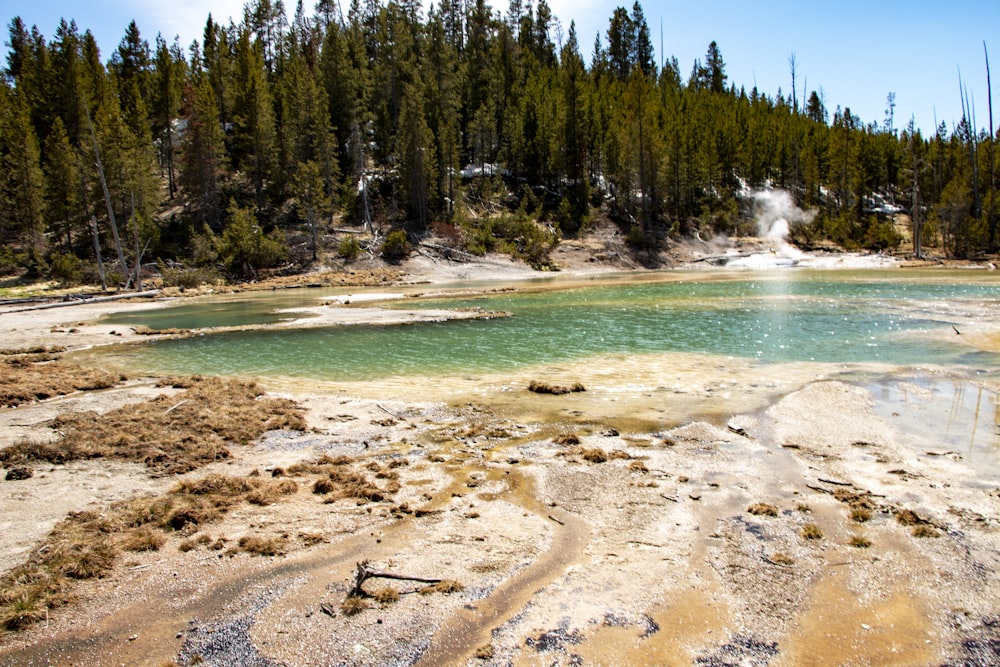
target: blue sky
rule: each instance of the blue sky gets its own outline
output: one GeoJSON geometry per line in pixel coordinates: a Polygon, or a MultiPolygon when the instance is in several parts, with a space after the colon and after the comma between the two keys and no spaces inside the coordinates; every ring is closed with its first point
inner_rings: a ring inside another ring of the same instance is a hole
{"type": "MultiPolygon", "coordinates": [[[[685,79],[713,39],[719,44],[731,82],[749,89],[754,86],[773,97],[780,89],[787,95],[791,88],[789,57],[795,53],[799,98],[803,88],[820,91],[831,114],[837,106],[849,108],[866,123],[884,121],[888,93],[895,93],[895,127],[903,128],[912,116],[926,134],[943,120],[951,130],[960,117],[959,72],[975,106],[977,126],[988,127],[984,40],[989,50],[997,97],[993,123],[1000,126],[1000,0],[955,0],[945,3],[922,0],[841,0],[824,4],[799,0],[722,0],[708,1],[648,0],[642,3],[659,59],[661,39],[667,57],[676,56],[685,79]]],[[[75,19],[81,30],[91,29],[106,59],[118,44],[129,21],[135,19],[144,37],[152,44],[158,31],[171,41],[176,34],[185,48],[201,35],[209,11],[218,22],[242,17],[243,0],[98,0],[84,4],[76,0],[0,0],[0,15],[5,43],[10,19],[19,15],[29,27],[34,24],[50,39],[61,17],[75,19]]],[[[631,1],[597,0],[547,0],[567,33],[570,21],[575,19],[584,59],[590,60],[596,33],[605,33],[609,18],[617,5],[631,9],[631,1]]],[[[508,0],[493,0],[492,4],[505,13],[508,0]]],[[[294,11],[295,0],[286,0],[289,12],[294,11]]],[[[341,0],[345,12],[350,0],[341,0]]],[[[316,1],[306,0],[307,9],[316,1]]]]}

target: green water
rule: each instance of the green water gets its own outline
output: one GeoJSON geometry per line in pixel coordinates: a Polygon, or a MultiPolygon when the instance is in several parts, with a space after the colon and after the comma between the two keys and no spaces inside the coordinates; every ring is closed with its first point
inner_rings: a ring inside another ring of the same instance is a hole
{"type": "MultiPolygon", "coordinates": [[[[1000,282],[982,273],[907,274],[899,271],[829,272],[788,270],[776,272],[727,274],[670,274],[634,281],[480,297],[397,301],[395,308],[457,308],[470,306],[512,312],[513,318],[401,325],[262,330],[198,336],[190,339],[152,342],[126,351],[129,366],[155,372],[248,375],[356,381],[393,377],[489,373],[545,364],[586,361],[589,357],[610,354],[694,353],[769,362],[884,363],[898,365],[940,364],[988,374],[1000,371],[1000,355],[962,345],[951,326],[972,334],[981,324],[1000,320],[1000,282]]],[[[298,290],[293,294],[267,294],[242,298],[229,304],[210,301],[156,311],[130,313],[115,320],[163,328],[260,324],[289,316],[274,312],[276,308],[316,304],[331,292],[298,290]]]]}

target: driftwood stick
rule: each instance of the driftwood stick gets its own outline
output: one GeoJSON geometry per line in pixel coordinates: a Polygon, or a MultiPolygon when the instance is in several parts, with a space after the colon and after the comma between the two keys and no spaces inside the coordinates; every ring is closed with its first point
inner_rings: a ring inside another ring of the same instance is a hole
{"type": "Polygon", "coordinates": [[[822,478],[818,478],[818,481],[829,484],[840,486],[854,486],[853,483],[834,480],[822,478]]]}
{"type": "Polygon", "coordinates": [[[391,411],[384,407],[380,404],[376,403],[376,406],[383,411],[392,416],[398,419],[403,419],[403,417],[391,411]]]}
{"type": "Polygon", "coordinates": [[[171,412],[182,405],[188,402],[188,398],[179,402],[166,410],[165,410],[163,414],[165,415],[171,412]]]}
{"type": "Polygon", "coordinates": [[[367,597],[371,597],[362,587],[365,581],[372,578],[378,578],[407,581],[412,581],[421,583],[434,584],[439,583],[444,580],[438,578],[416,577],[389,572],[376,570],[369,567],[369,561],[365,560],[356,564],[355,573],[348,596],[367,597]]]}

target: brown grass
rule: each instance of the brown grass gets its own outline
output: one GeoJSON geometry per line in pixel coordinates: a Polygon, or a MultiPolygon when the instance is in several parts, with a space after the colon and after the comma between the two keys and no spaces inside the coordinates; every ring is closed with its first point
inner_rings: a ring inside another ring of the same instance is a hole
{"type": "Polygon", "coordinates": [[[531,381],[527,389],[532,392],[541,394],[560,395],[572,393],[582,392],[586,391],[585,387],[578,382],[568,386],[558,385],[554,385],[538,381],[531,381]]]}
{"type": "Polygon", "coordinates": [[[372,598],[381,604],[385,605],[392,604],[399,601],[400,597],[400,594],[398,590],[392,587],[387,586],[377,590],[372,594],[372,598]]]}
{"type": "Polygon", "coordinates": [[[814,523],[804,525],[801,531],[802,537],[808,540],[820,540],[823,536],[821,529],[814,523]]]}
{"type": "Polygon", "coordinates": [[[867,548],[871,547],[872,543],[868,538],[859,535],[855,535],[850,538],[848,544],[851,546],[857,548],[867,548]]]}
{"type": "Polygon", "coordinates": [[[606,462],[608,459],[608,455],[602,448],[587,448],[581,450],[579,453],[582,459],[587,462],[597,464],[606,462]]]}
{"type": "Polygon", "coordinates": [[[775,564],[782,566],[790,566],[794,564],[794,560],[788,555],[782,552],[777,552],[771,556],[770,561],[775,564]]]}
{"type": "Polygon", "coordinates": [[[349,596],[341,603],[340,610],[346,616],[353,616],[359,614],[369,608],[368,602],[364,599],[358,596],[349,596]]]}
{"type": "Polygon", "coordinates": [[[839,488],[834,491],[834,498],[839,501],[848,505],[853,509],[875,510],[876,506],[869,492],[865,491],[855,491],[839,488]]]}
{"type": "Polygon", "coordinates": [[[442,580],[442,581],[422,587],[417,591],[422,595],[427,595],[437,593],[449,594],[464,591],[464,585],[456,581],[450,580],[442,580]]]}
{"type": "MultiPolygon", "coordinates": [[[[248,502],[258,493],[278,498],[285,497],[295,484],[289,480],[273,480],[256,477],[238,478],[215,474],[195,480],[184,480],[164,495],[137,498],[114,503],[102,511],[75,512],[58,524],[26,562],[0,577],[0,627],[15,630],[37,620],[39,614],[70,601],[74,581],[102,577],[115,565],[122,551],[146,551],[162,548],[170,532],[190,533],[220,518],[238,504],[248,502]]],[[[284,553],[287,540],[281,538],[257,538],[240,544],[240,549],[254,554],[269,555],[284,553]]],[[[208,535],[203,534],[179,543],[180,551],[187,551],[204,544],[215,550],[223,549],[226,540],[220,538],[213,543],[208,535]]]]}
{"type": "Polygon", "coordinates": [[[52,427],[64,435],[60,441],[50,444],[22,442],[0,451],[0,464],[10,465],[36,460],[60,463],[80,459],[111,458],[144,463],[158,474],[180,474],[231,456],[228,447],[232,443],[247,445],[267,431],[278,429],[305,430],[306,426],[301,409],[286,399],[262,398],[263,391],[253,383],[206,378],[193,380],[190,388],[177,396],[162,396],[147,402],[123,407],[100,416],[90,412],[64,414],[53,420],[52,427]]]}
{"type": "Polygon", "coordinates": [[[0,361],[0,406],[13,407],[27,403],[81,391],[109,388],[127,379],[124,375],[103,370],[85,368],[59,359],[50,352],[21,354],[8,351],[0,361]]]}
{"type": "Polygon", "coordinates": [[[913,527],[912,532],[912,536],[920,538],[936,538],[940,536],[940,534],[935,528],[928,524],[920,524],[913,527]]]}
{"type": "Polygon", "coordinates": [[[641,461],[632,461],[628,466],[629,471],[639,473],[648,473],[649,471],[648,467],[641,461]]]}
{"type": "MultiPolygon", "coordinates": [[[[312,493],[324,495],[324,502],[334,502],[341,499],[352,498],[359,500],[377,502],[385,500],[398,491],[400,486],[396,479],[399,473],[386,474],[382,476],[388,480],[385,487],[381,488],[360,473],[348,467],[345,463],[333,459],[323,464],[324,456],[315,462],[308,464],[299,464],[288,470],[306,469],[315,474],[326,475],[316,480],[312,486],[312,493]]],[[[380,470],[380,466],[368,464],[368,469],[380,470]]]]}
{"type": "Polygon", "coordinates": [[[779,512],[778,508],[776,506],[766,503],[757,503],[750,506],[747,510],[750,514],[758,516],[770,516],[774,517],[778,516],[779,512]]]}
{"type": "Polygon", "coordinates": [[[929,523],[928,521],[913,511],[908,509],[899,509],[895,512],[896,521],[902,525],[909,526],[929,523]]]}
{"type": "Polygon", "coordinates": [[[851,520],[860,523],[864,523],[872,519],[872,512],[866,508],[860,507],[853,507],[851,510],[849,515],[851,520]]]}
{"type": "Polygon", "coordinates": [[[253,555],[266,556],[273,556],[286,554],[287,548],[287,539],[280,536],[268,536],[248,535],[241,538],[238,543],[240,549],[253,555]]]}
{"type": "Polygon", "coordinates": [[[554,444],[566,446],[579,445],[581,441],[578,435],[572,433],[562,434],[552,439],[554,444]]]}
{"type": "Polygon", "coordinates": [[[133,530],[125,535],[120,544],[121,548],[127,551],[139,552],[144,551],[157,551],[165,545],[166,539],[161,532],[157,532],[146,526],[144,526],[133,530]]]}

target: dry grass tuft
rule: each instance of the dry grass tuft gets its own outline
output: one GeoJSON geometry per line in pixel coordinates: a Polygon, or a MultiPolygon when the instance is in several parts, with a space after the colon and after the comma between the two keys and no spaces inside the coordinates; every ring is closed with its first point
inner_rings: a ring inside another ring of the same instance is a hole
{"type": "Polygon", "coordinates": [[[912,536],[920,538],[936,538],[940,537],[940,533],[935,528],[928,524],[920,524],[913,527],[912,532],[912,536]]]}
{"type": "MultiPolygon", "coordinates": [[[[313,465],[309,467],[317,474],[326,473],[326,477],[322,477],[314,482],[312,486],[312,492],[316,494],[323,494],[325,502],[334,502],[341,499],[352,498],[359,500],[377,502],[385,500],[398,491],[400,487],[399,483],[394,479],[399,475],[395,473],[385,475],[388,481],[384,488],[380,488],[362,474],[339,463],[329,463],[325,465],[313,465]]],[[[376,464],[373,469],[380,471],[380,467],[376,464]]]]}
{"type": "Polygon", "coordinates": [[[777,552],[770,557],[770,561],[776,565],[785,566],[790,566],[794,564],[794,560],[788,555],[783,552],[777,552]]]}
{"type": "Polygon", "coordinates": [[[493,658],[494,654],[494,650],[492,644],[487,644],[477,648],[474,655],[476,659],[481,660],[489,660],[493,658]]]}
{"type": "Polygon", "coordinates": [[[306,546],[312,546],[324,542],[324,536],[322,532],[318,531],[309,531],[307,532],[300,532],[298,536],[306,546]]]}
{"type": "Polygon", "coordinates": [[[871,547],[872,543],[868,538],[859,535],[855,535],[850,538],[848,545],[857,548],[867,548],[871,547]]]}
{"type": "Polygon", "coordinates": [[[427,595],[437,593],[449,594],[464,591],[464,585],[454,580],[442,580],[442,581],[422,587],[417,591],[422,595],[427,595]]]}
{"type": "Polygon", "coordinates": [[[632,472],[641,473],[648,473],[649,471],[648,467],[641,461],[632,461],[628,466],[628,470],[632,472]]]}
{"type": "Polygon", "coordinates": [[[139,552],[144,551],[157,551],[164,546],[166,539],[161,532],[157,532],[146,526],[134,529],[126,534],[120,544],[121,548],[127,551],[139,552]]]}
{"type": "Polygon", "coordinates": [[[572,393],[582,392],[586,391],[585,387],[578,382],[568,386],[558,385],[552,385],[544,382],[536,381],[531,381],[527,389],[532,392],[541,394],[560,395],[572,393]]]}
{"type": "Polygon", "coordinates": [[[0,451],[0,463],[7,465],[37,460],[60,463],[78,459],[111,458],[144,463],[158,474],[180,474],[230,456],[227,446],[231,443],[247,445],[267,431],[278,429],[305,430],[306,424],[301,409],[286,399],[262,398],[262,391],[253,383],[208,378],[194,381],[189,389],[177,396],[162,396],[150,401],[114,410],[99,417],[91,412],[64,414],[53,420],[52,427],[65,435],[59,442],[51,444],[21,443],[0,451]]]}
{"type": "Polygon", "coordinates": [[[872,519],[872,512],[868,509],[861,507],[853,507],[850,512],[849,516],[851,520],[860,523],[864,523],[872,519]]]}
{"type": "Polygon", "coordinates": [[[369,608],[367,601],[358,596],[349,596],[341,603],[340,610],[346,616],[353,616],[359,614],[369,608]]]}
{"type": "Polygon", "coordinates": [[[766,503],[757,503],[750,506],[747,510],[750,514],[758,516],[770,516],[774,517],[778,516],[779,512],[778,508],[776,506],[766,503]]]}
{"type": "Polygon", "coordinates": [[[379,603],[385,605],[392,604],[399,601],[400,597],[400,594],[398,590],[390,586],[386,586],[377,590],[372,594],[372,598],[379,603]]]}
{"type": "Polygon", "coordinates": [[[848,505],[853,509],[857,509],[872,510],[876,509],[876,505],[868,491],[853,491],[843,488],[839,488],[834,491],[834,498],[839,501],[848,505]]]}
{"type": "Polygon", "coordinates": [[[912,510],[906,509],[898,509],[895,514],[895,517],[898,523],[905,526],[910,526],[928,523],[927,519],[922,517],[912,510]]]}
{"type": "Polygon", "coordinates": [[[579,445],[581,442],[580,438],[576,434],[570,433],[562,434],[554,438],[553,439],[553,443],[558,445],[567,446],[579,445]]]}
{"type": "Polygon", "coordinates": [[[804,539],[811,540],[820,540],[823,536],[821,529],[814,523],[804,525],[800,533],[804,539]]]}
{"type": "Polygon", "coordinates": [[[266,556],[271,556],[284,555],[287,550],[287,539],[279,536],[270,536],[266,537],[254,535],[248,535],[241,538],[238,543],[239,547],[244,551],[253,555],[266,556]]]}
{"type": "Polygon", "coordinates": [[[582,459],[590,463],[598,464],[608,461],[608,455],[602,448],[591,448],[587,449],[583,449],[579,452],[582,459]]]}

